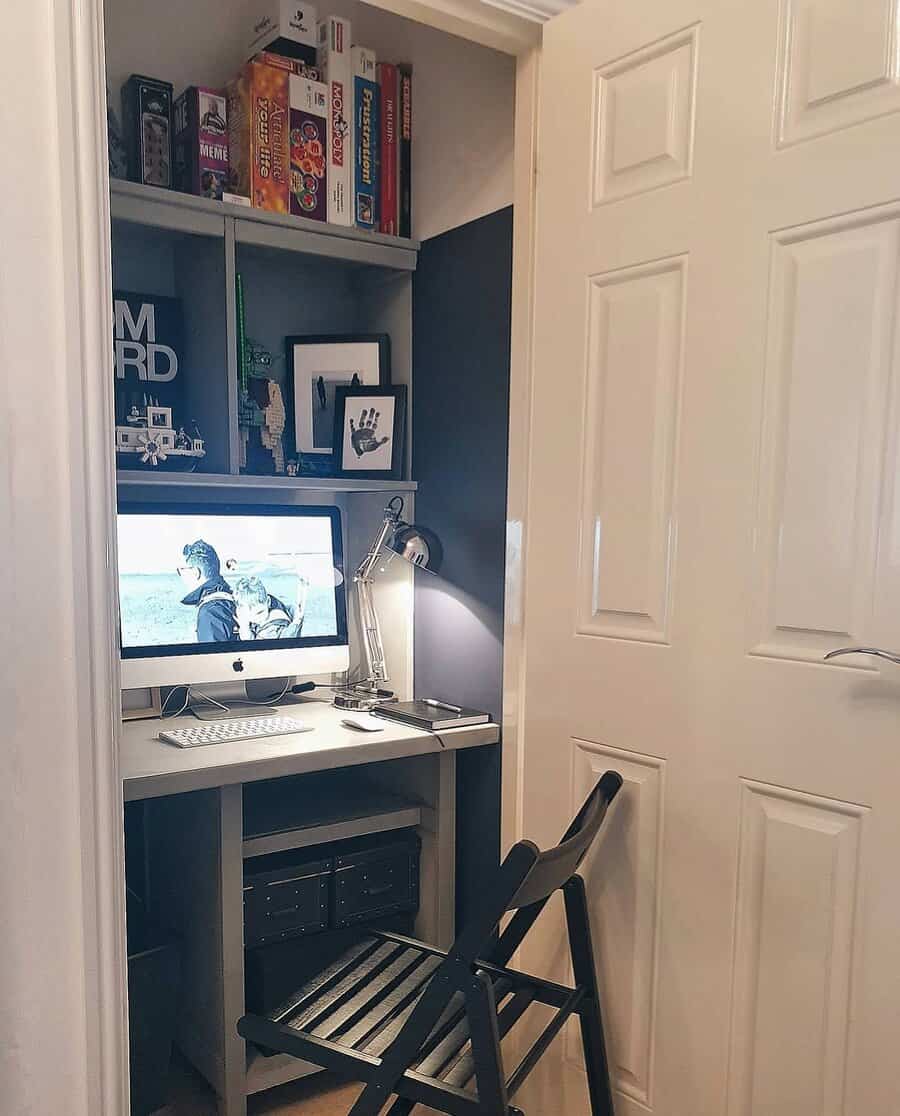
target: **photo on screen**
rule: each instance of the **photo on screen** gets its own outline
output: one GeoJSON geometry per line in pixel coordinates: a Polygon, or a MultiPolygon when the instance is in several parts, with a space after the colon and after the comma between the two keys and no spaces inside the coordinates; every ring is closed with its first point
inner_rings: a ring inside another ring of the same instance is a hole
{"type": "Polygon", "coordinates": [[[251,509],[237,514],[134,513],[118,515],[118,548],[121,638],[123,653],[140,648],[143,655],[162,648],[213,650],[213,645],[274,647],[282,641],[327,641],[340,635],[338,587],[343,583],[339,556],[335,554],[332,519],[329,514],[256,514],[251,509]]]}

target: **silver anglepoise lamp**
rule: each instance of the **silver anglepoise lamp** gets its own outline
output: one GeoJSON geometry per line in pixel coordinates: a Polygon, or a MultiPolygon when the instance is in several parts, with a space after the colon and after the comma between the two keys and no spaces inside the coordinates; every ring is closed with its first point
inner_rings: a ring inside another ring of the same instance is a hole
{"type": "Polygon", "coordinates": [[[398,496],[390,500],[384,512],[384,519],[366,555],[354,574],[362,636],[364,678],[335,697],[334,702],[338,707],[358,710],[371,708],[385,699],[382,691],[389,678],[386,665],[380,626],[373,595],[374,575],[383,550],[398,555],[417,568],[433,573],[439,572],[443,555],[442,547],[436,535],[427,528],[405,522],[402,518],[404,500],[398,496]]]}

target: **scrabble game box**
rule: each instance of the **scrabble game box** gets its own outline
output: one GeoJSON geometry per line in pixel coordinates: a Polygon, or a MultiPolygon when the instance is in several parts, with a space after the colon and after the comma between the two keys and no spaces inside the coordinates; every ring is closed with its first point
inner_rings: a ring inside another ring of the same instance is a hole
{"type": "Polygon", "coordinates": [[[175,134],[174,180],[176,190],[222,200],[223,191],[228,191],[229,171],[226,100],[223,92],[199,87],[189,87],[177,98],[174,108],[175,134]]]}
{"type": "Polygon", "coordinates": [[[326,146],[328,108],[328,96],[326,84],[292,74],[290,82],[290,210],[292,214],[323,221],[327,220],[327,169],[326,146]]]}
{"type": "Polygon", "coordinates": [[[249,198],[254,207],[281,213],[289,213],[289,122],[290,100],[289,88],[290,70],[254,61],[245,64],[227,89],[227,105],[229,158],[234,192],[249,198]]]}

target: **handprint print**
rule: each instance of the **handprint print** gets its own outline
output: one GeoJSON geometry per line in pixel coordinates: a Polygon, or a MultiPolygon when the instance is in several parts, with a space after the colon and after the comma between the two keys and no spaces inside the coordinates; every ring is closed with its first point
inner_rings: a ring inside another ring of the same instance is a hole
{"type": "Polygon", "coordinates": [[[389,437],[385,436],[379,440],[376,433],[380,414],[374,407],[370,409],[363,409],[360,415],[358,427],[350,418],[351,445],[358,458],[365,454],[374,452],[389,441],[389,437]]]}

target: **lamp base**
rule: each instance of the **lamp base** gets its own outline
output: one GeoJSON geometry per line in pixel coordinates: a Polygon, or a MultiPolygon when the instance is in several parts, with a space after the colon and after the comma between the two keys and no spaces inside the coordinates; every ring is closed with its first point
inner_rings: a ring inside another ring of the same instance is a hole
{"type": "Polygon", "coordinates": [[[333,705],[337,708],[354,711],[368,711],[394,699],[394,693],[364,683],[336,692],[333,698],[333,705]]]}

